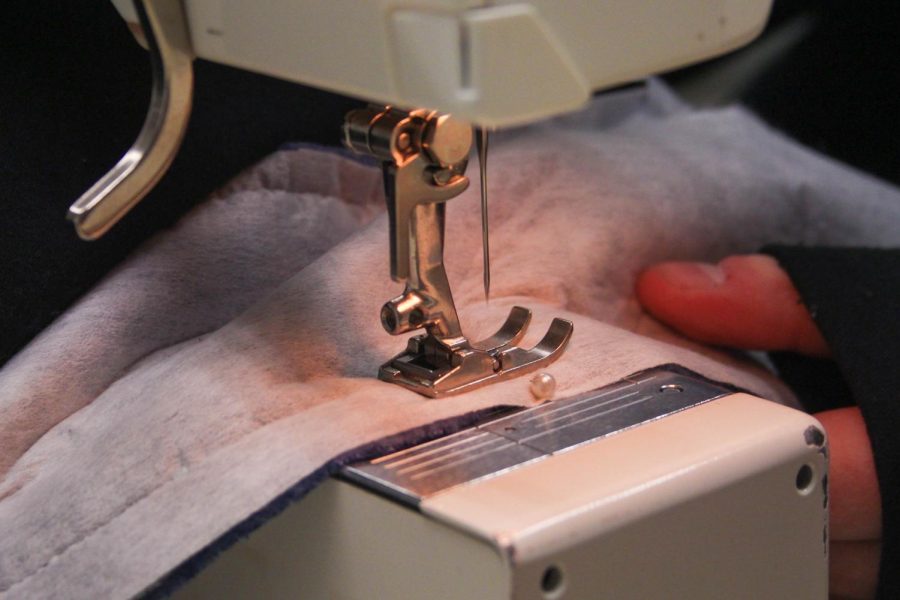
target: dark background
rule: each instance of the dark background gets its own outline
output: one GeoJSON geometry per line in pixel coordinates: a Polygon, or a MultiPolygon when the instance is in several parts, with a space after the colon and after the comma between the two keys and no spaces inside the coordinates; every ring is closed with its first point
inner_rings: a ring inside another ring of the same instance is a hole
{"type": "MultiPolygon", "coordinates": [[[[102,240],[90,243],[80,241],[65,218],[67,206],[112,166],[135,139],[143,121],[149,98],[150,74],[146,53],[137,45],[108,1],[6,0],[0,30],[0,199],[2,225],[0,241],[0,366],[147,237],[173,223],[214,188],[288,140],[337,145],[342,115],[359,101],[197,60],[194,112],[182,149],[162,183],[102,240]]],[[[776,3],[772,27],[803,13],[814,18],[812,31],[759,77],[741,99],[771,123],[806,144],[891,181],[900,182],[900,135],[898,120],[900,2],[786,0],[776,3]]],[[[668,77],[674,83],[696,71],[689,69],[668,77]]]]}

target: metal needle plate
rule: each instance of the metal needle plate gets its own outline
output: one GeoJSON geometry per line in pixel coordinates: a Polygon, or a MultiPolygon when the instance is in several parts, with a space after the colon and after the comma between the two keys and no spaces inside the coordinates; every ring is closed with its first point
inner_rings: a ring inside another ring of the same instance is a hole
{"type": "Polygon", "coordinates": [[[727,395],[732,391],[679,368],[659,367],[642,372],[602,388],[514,413],[453,435],[370,461],[345,467],[340,476],[415,507],[423,499],[455,486],[471,483],[574,448],[727,395]]]}

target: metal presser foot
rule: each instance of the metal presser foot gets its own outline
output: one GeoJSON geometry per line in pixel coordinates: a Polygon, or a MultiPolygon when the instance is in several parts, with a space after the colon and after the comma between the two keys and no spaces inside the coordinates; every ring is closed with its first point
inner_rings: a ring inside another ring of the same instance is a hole
{"type": "Polygon", "coordinates": [[[406,350],[380,367],[379,377],[432,398],[474,389],[499,380],[524,374],[550,364],[562,355],[573,331],[572,322],[556,318],[539,344],[528,350],[517,347],[530,322],[531,312],[523,307],[514,307],[502,327],[488,339],[473,344],[462,333],[443,261],[445,218],[445,203],[468,188],[469,180],[464,174],[472,141],[472,130],[468,124],[453,120],[450,116],[423,110],[404,111],[389,107],[371,107],[350,112],[344,122],[344,143],[355,151],[373,156],[382,161],[390,226],[391,279],[407,283],[404,293],[386,303],[381,312],[381,322],[389,333],[397,335],[424,328],[425,333],[409,339],[406,350]]]}

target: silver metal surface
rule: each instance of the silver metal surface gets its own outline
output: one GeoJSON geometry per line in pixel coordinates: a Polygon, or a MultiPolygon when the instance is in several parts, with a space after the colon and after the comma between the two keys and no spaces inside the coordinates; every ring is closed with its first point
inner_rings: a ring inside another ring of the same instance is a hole
{"type": "Polygon", "coordinates": [[[555,318],[544,337],[535,347],[528,350],[516,347],[530,321],[530,310],[514,306],[501,329],[488,339],[473,343],[463,335],[444,264],[445,203],[466,189],[470,182],[464,175],[472,142],[472,128],[445,115],[424,110],[404,111],[389,107],[370,106],[347,114],[344,125],[344,142],[352,150],[374,156],[382,161],[390,227],[390,262],[392,279],[406,284],[404,292],[386,303],[381,310],[382,325],[390,334],[398,335],[422,329],[427,333],[409,339],[406,350],[381,367],[379,377],[432,398],[464,391],[541,368],[561,356],[571,336],[573,327],[569,321],[555,318]]]}
{"type": "Polygon", "coordinates": [[[135,5],[151,59],[153,82],[150,107],[142,129],[133,145],[113,168],[90,188],[69,208],[68,217],[73,222],[79,237],[89,240],[97,239],[105,233],[151,190],[169,167],[181,143],[190,114],[193,84],[192,62],[194,58],[184,11],[180,0],[135,0],[135,5]]]}
{"type": "Polygon", "coordinates": [[[485,302],[489,301],[491,280],[490,269],[489,228],[487,175],[487,161],[489,145],[489,134],[487,128],[476,128],[476,142],[480,174],[481,207],[482,225],[483,267],[483,280],[485,296],[485,302]]]}
{"type": "Polygon", "coordinates": [[[427,497],[455,486],[494,476],[511,469],[635,427],[732,393],[728,389],[699,378],[662,367],[649,370],[599,389],[518,412],[441,439],[370,461],[346,467],[341,472],[342,477],[378,491],[404,503],[414,506],[427,497]]]}

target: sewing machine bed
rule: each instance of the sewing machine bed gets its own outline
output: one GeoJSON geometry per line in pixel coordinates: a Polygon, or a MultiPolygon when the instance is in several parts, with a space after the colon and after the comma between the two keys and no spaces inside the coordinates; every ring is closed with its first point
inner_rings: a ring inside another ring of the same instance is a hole
{"type": "MultiPolygon", "coordinates": [[[[298,500],[346,461],[379,454],[457,430],[496,406],[532,406],[527,378],[514,379],[448,399],[430,400],[373,378],[380,364],[403,346],[402,340],[385,334],[377,319],[381,303],[398,292],[387,276],[387,241],[379,170],[337,151],[297,146],[282,150],[235,179],[176,225],[148,243],[0,370],[0,572],[0,593],[8,597],[122,597],[170,591],[235,541],[298,500]]],[[[493,300],[482,303],[477,186],[448,207],[447,262],[464,328],[476,337],[489,333],[515,303],[535,310],[534,332],[542,332],[554,315],[573,320],[576,332],[564,357],[548,369],[558,380],[558,396],[569,396],[607,384],[644,368],[672,362],[778,402],[792,404],[792,394],[764,369],[732,354],[692,344],[641,313],[631,291],[639,269],[662,259],[716,259],[771,243],[900,245],[900,195],[895,189],[793,144],[738,108],[696,113],[678,102],[663,86],[651,85],[601,97],[579,114],[495,136],[491,158],[493,300]]]]}

